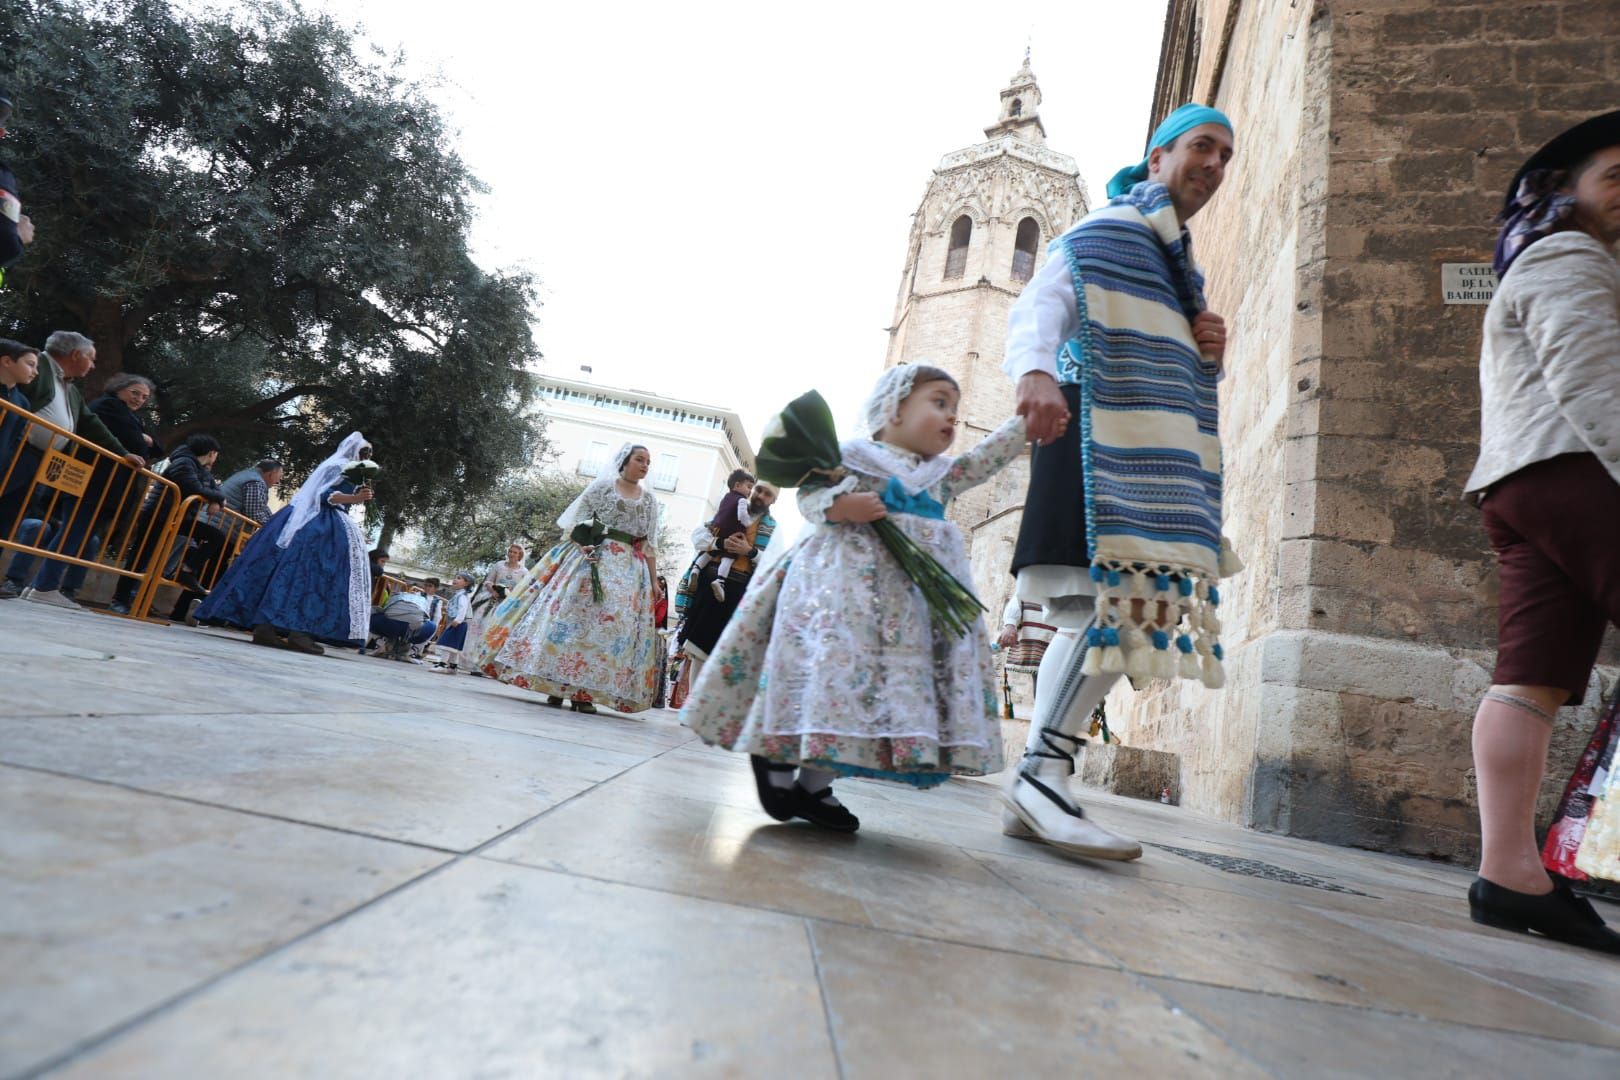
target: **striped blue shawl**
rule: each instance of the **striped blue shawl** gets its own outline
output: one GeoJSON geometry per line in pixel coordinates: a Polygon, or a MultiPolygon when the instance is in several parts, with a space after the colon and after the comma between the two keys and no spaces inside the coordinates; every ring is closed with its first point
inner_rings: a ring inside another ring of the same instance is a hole
{"type": "Polygon", "coordinates": [[[1205,308],[1203,277],[1191,260],[1190,237],[1179,223],[1165,185],[1147,180],[1111,200],[1054,242],[1051,254],[1068,260],[1079,312],[1079,330],[1058,355],[1059,380],[1081,387],[1081,450],[1091,575],[1099,591],[1099,618],[1086,664],[1098,672],[1123,671],[1137,677],[1194,677],[1213,687],[1223,683],[1215,580],[1241,567],[1221,536],[1222,465],[1218,433],[1217,364],[1202,359],[1193,341],[1190,321],[1205,308]],[[1131,599],[1168,602],[1178,621],[1162,628],[1154,624],[1156,603],[1144,603],[1141,619],[1132,616],[1131,599]]]}

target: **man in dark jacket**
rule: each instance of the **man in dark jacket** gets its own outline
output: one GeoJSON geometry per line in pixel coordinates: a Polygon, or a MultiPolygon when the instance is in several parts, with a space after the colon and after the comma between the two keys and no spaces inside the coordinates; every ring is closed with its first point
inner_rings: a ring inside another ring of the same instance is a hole
{"type": "MultiPolygon", "coordinates": [[[[219,443],[212,436],[200,433],[188,436],[184,445],[169,454],[163,476],[178,487],[181,502],[196,494],[213,506],[223,505],[224,497],[209,469],[219,454],[219,443]]],[[[207,590],[196,575],[213,561],[225,542],[225,533],[197,516],[192,508],[181,521],[179,536],[189,535],[193,546],[183,556],[183,562],[177,578],[185,590],[177,601],[171,617],[184,619],[191,601],[206,595],[207,590]]],[[[126,562],[125,567],[138,573],[144,572],[154,554],[164,518],[175,510],[174,500],[166,485],[153,485],[136,521],[135,532],[143,541],[126,562]]],[[[139,584],[136,578],[121,577],[116,585],[111,609],[119,614],[128,614],[139,584]]]]}
{"type": "MultiPolygon", "coordinates": [[[[27,215],[22,214],[16,177],[4,163],[0,161],[0,284],[4,283],[4,271],[22,258],[25,246],[33,241],[33,226],[27,215]]],[[[0,89],[0,138],[4,137],[9,126],[14,106],[8,94],[0,89]]]]}

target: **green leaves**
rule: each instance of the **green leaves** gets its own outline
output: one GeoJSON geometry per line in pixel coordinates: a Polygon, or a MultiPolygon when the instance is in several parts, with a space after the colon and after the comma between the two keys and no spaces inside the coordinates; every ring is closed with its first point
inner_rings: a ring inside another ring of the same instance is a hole
{"type": "Polygon", "coordinates": [[[820,394],[813,390],[796,399],[767,424],[756,459],[756,467],[760,479],[784,488],[814,486],[819,475],[821,484],[828,483],[827,476],[841,466],[841,452],[831,411],[820,394]]]}
{"type": "Polygon", "coordinates": [[[445,505],[486,494],[505,475],[544,455],[543,437],[528,413],[527,367],[540,358],[530,329],[538,301],[530,276],[484,270],[471,259],[467,238],[479,185],[458,154],[429,89],[405,80],[395,59],[359,48],[353,28],[285,0],[233,5],[183,4],[175,0],[12,0],[0,22],[0,52],[19,109],[3,149],[39,235],[0,293],[0,333],[38,344],[55,329],[79,329],[97,340],[98,359],[90,390],[123,369],[150,375],[160,386],[151,411],[167,441],[199,429],[221,438],[225,470],[274,452],[296,480],[351,430],[365,430],[389,469],[372,507],[396,526],[429,519],[445,505]]]}

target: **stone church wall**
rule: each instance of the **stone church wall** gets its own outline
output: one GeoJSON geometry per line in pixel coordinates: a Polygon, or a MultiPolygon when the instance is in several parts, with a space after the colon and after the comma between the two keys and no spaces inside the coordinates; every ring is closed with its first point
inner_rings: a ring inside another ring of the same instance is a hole
{"type": "MultiPolygon", "coordinates": [[[[1488,262],[1505,185],[1522,158],[1561,128],[1613,104],[1620,59],[1620,5],[1575,2],[1524,4],[1377,0],[1354,4],[1174,0],[1169,17],[1197,27],[1197,54],[1166,50],[1158,112],[1177,105],[1173,75],[1190,72],[1191,97],[1221,106],[1237,124],[1239,153],[1215,202],[1193,222],[1196,254],[1209,272],[1211,305],[1230,319],[1232,338],[1222,409],[1229,533],[1249,568],[1228,587],[1229,687],[1221,693],[1155,686],[1116,707],[1131,740],[1181,753],[1185,803],[1261,827],[1330,841],[1465,858],[1478,846],[1468,727],[1493,659],[1496,591],[1493,564],[1474,509],[1459,498],[1478,446],[1477,362],[1483,306],[1443,305],[1439,285],[1441,262],[1488,262]]],[[[1548,811],[1587,733],[1603,688],[1594,683],[1587,707],[1562,713],[1543,803],[1548,811]]]]}

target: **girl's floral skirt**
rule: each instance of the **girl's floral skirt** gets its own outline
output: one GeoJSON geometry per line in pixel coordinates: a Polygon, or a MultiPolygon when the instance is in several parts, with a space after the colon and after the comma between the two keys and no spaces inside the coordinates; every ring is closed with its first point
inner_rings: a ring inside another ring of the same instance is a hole
{"type": "MultiPolygon", "coordinates": [[[[964,637],[944,634],[932,627],[923,598],[870,529],[823,528],[801,543],[774,571],[757,574],[691,689],[681,718],[708,743],[774,760],[930,788],[955,775],[981,775],[1001,770],[1003,761],[998,702],[982,620],[964,637]]],[[[898,514],[894,519],[964,581],[969,571],[953,524],[898,514]]]]}
{"type": "Polygon", "coordinates": [[[657,682],[657,635],[653,620],[653,578],[645,559],[629,544],[609,539],[598,547],[598,570],[604,595],[600,604],[593,599],[590,564],[580,546],[566,539],[546,554],[482,623],[481,633],[466,646],[476,668],[506,683],[543,694],[569,698],[582,691],[609,708],[628,713],[644,711],[653,704],[657,682]]]}

